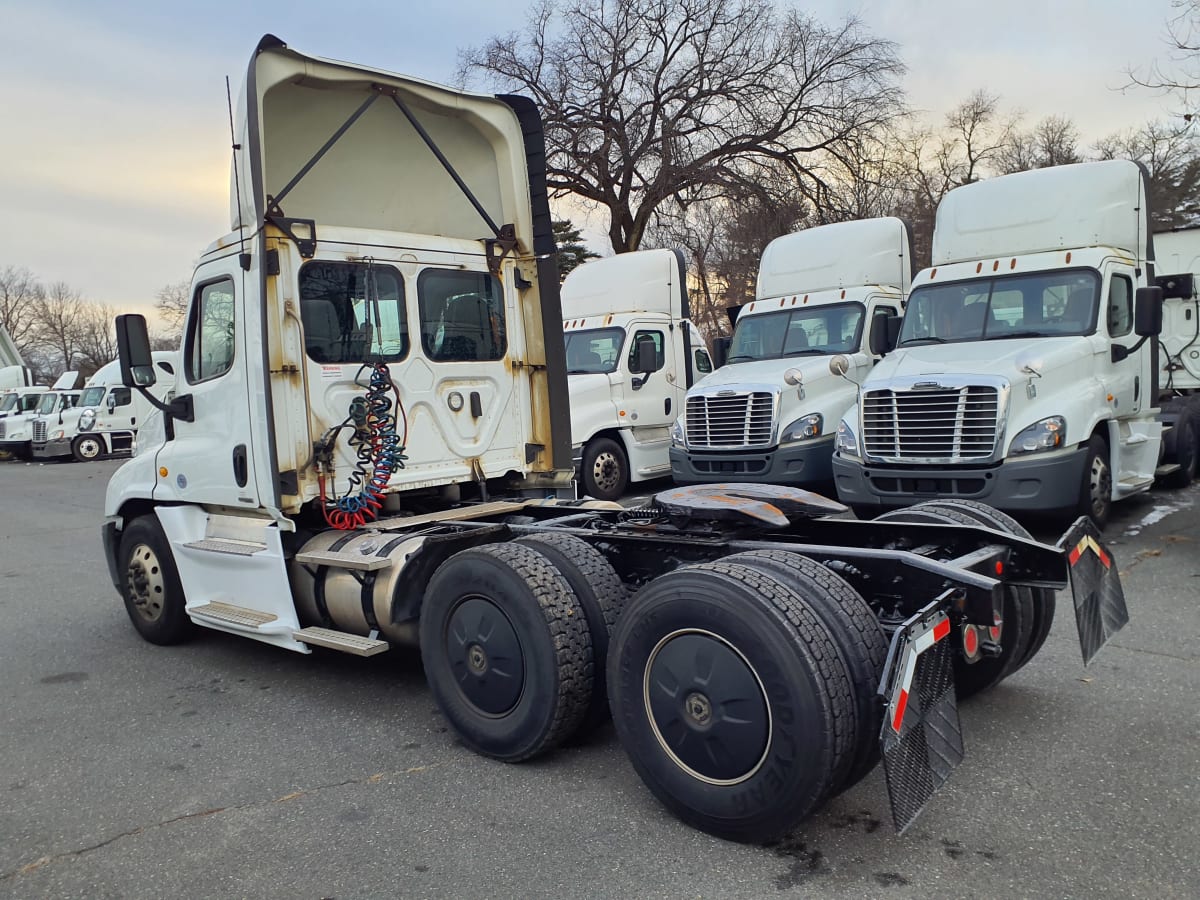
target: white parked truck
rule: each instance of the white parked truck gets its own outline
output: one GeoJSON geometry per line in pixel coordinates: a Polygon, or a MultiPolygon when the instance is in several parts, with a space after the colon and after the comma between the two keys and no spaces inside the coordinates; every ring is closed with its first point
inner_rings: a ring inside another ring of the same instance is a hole
{"type": "MultiPolygon", "coordinates": [[[[56,420],[77,405],[81,392],[73,388],[78,382],[78,371],[67,371],[49,388],[37,392],[35,402],[29,410],[23,413],[14,411],[11,415],[0,419],[0,459],[30,459],[35,421],[39,418],[56,420]]],[[[28,399],[20,405],[29,406],[28,399]]]]}
{"type": "Polygon", "coordinates": [[[686,266],[682,250],[657,249],[619,255],[583,264],[569,274],[560,288],[570,397],[573,452],[583,490],[593,498],[619,500],[629,483],[669,475],[670,430],[690,385],[713,369],[705,340],[690,320],[686,266]]]}
{"type": "Polygon", "coordinates": [[[1164,277],[1156,272],[1143,169],[1131,161],[1108,161],[1034,170],[982,181],[950,191],[937,209],[932,266],[915,277],[895,349],[871,372],[839,428],[834,466],[838,496],[862,516],[932,498],[972,498],[1009,511],[1085,514],[1104,524],[1113,501],[1147,490],[1158,476],[1186,484],[1196,472],[1196,419],[1186,412],[1174,423],[1177,453],[1164,458],[1160,345],[1164,277]]]}
{"type": "Polygon", "coordinates": [[[899,316],[913,270],[908,224],[897,218],[878,218],[819,226],[777,238],[765,248],[760,264],[755,299],[739,310],[725,363],[688,391],[685,408],[674,425],[670,455],[672,475],[677,483],[750,481],[813,486],[829,484],[835,425],[854,402],[857,388],[880,357],[868,346],[869,325],[876,315],[899,316]]]}
{"type": "Polygon", "coordinates": [[[1190,440],[1192,457],[1200,456],[1200,356],[1200,297],[1197,290],[1200,286],[1200,228],[1190,228],[1154,234],[1155,269],[1161,274],[1158,279],[1164,290],[1162,328],[1158,343],[1160,401],[1163,421],[1171,426],[1164,442],[1165,455],[1181,466],[1176,481],[1185,482],[1188,477],[1187,461],[1190,440]],[[1191,429],[1183,425],[1184,418],[1191,422],[1191,429]]]}
{"type": "Polygon", "coordinates": [[[37,402],[36,395],[46,390],[45,386],[35,386],[32,372],[26,365],[10,335],[4,326],[0,324],[0,418],[29,411],[37,402]]]}
{"type": "MultiPolygon", "coordinates": [[[[58,415],[36,417],[33,423],[31,455],[34,459],[73,457],[77,462],[131,454],[139,427],[154,412],[154,408],[142,393],[133,391],[121,383],[120,362],[115,360],[98,369],[85,384],[76,407],[58,415]]],[[[153,356],[158,378],[150,391],[153,398],[162,401],[174,388],[178,353],[174,351],[156,351],[153,356]]]]}
{"type": "MultiPolygon", "coordinates": [[[[151,643],[172,644],[208,627],[307,655],[316,647],[363,655],[419,646],[430,689],[443,716],[468,747],[500,760],[526,760],[612,716],[621,742],[646,785],[682,819],[721,837],[753,841],[780,834],[884,760],[897,823],[906,828],[963,756],[954,690],[972,694],[1007,676],[1034,655],[1052,619],[1054,590],[1071,584],[1081,616],[1098,627],[1080,630],[1085,659],[1126,621],[1118,570],[1086,517],[1054,548],[1029,539],[984,507],[964,507],[957,528],[845,520],[842,505],[793,488],[759,484],[674,488],[640,509],[557,499],[573,492],[566,366],[540,116],[526,98],[469,94],[386,72],[302,55],[267,35],[252,58],[237,116],[232,230],[205,251],[194,274],[176,394],[163,408],[162,440],[147,442],[109,480],[102,537],[113,581],[137,630],[151,643]],[[1007,602],[1040,625],[989,638],[1007,602]],[[926,724],[936,721],[941,741],[931,754],[926,724]]],[[[123,315],[116,324],[124,384],[142,391],[157,381],[143,317],[123,315]]]]}

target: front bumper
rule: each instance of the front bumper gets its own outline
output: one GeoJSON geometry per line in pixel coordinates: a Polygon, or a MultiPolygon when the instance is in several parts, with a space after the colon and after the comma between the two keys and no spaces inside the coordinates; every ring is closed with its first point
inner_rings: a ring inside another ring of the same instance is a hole
{"type": "Polygon", "coordinates": [[[763,451],[738,451],[727,453],[695,451],[672,447],[669,452],[672,477],[676,483],[715,483],[731,481],[745,481],[789,485],[824,483],[832,480],[833,436],[806,443],[779,447],[763,451]]]}
{"type": "Polygon", "coordinates": [[[1077,505],[1087,458],[1086,445],[1064,453],[1056,453],[1051,457],[1007,460],[993,467],[875,465],[839,455],[832,459],[833,478],[840,502],[859,508],[896,508],[939,497],[952,497],[983,501],[994,507],[1008,511],[1054,513],[1072,509],[1077,505]]]}
{"type": "Polygon", "coordinates": [[[6,440],[0,442],[0,453],[9,453],[19,458],[26,459],[30,458],[31,440],[12,441],[6,440]]]}
{"type": "Polygon", "coordinates": [[[49,440],[43,443],[32,443],[31,448],[31,454],[33,458],[56,458],[71,455],[71,443],[70,439],[64,439],[49,440]]]}

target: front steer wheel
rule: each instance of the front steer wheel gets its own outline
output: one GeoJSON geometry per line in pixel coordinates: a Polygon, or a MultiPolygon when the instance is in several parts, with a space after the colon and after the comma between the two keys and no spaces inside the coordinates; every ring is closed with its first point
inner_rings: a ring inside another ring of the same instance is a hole
{"type": "Polygon", "coordinates": [[[615,501],[622,497],[629,483],[629,463],[624,448],[616,441],[610,438],[596,438],[587,444],[582,455],[581,475],[585,493],[597,499],[615,501]]]}
{"type": "Polygon", "coordinates": [[[529,546],[505,542],[458,552],[440,566],[428,583],[420,618],[420,646],[426,676],[441,712],[466,744],[484,755],[507,761],[523,760],[554,748],[580,726],[592,696],[593,662],[587,617],[568,581],[546,556],[529,546]]]}
{"type": "Polygon", "coordinates": [[[91,435],[78,435],[72,442],[71,447],[72,455],[77,461],[84,462],[93,461],[101,458],[104,454],[104,448],[100,439],[91,435]]]}
{"type": "Polygon", "coordinates": [[[851,740],[855,715],[850,677],[829,632],[802,596],[756,569],[723,561],[685,567],[657,578],[633,597],[618,623],[609,654],[608,687],[615,728],[630,761],[648,788],[685,823],[721,838],[752,843],[778,837],[817,809],[835,787],[835,777],[855,749],[851,740]]]}
{"type": "Polygon", "coordinates": [[[178,644],[188,639],[195,633],[196,627],[186,615],[184,594],[168,541],[157,519],[152,514],[133,520],[122,534],[119,552],[119,574],[121,591],[128,614],[136,630],[149,642],[162,645],[178,644]]]}

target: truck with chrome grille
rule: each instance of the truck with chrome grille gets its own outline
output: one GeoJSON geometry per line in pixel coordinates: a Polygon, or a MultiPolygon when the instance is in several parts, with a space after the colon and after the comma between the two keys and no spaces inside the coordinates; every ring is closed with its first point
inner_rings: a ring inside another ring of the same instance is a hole
{"type": "Polygon", "coordinates": [[[739,310],[724,364],[688,390],[685,407],[672,428],[671,475],[678,484],[711,483],[731,480],[814,486],[830,482],[835,426],[854,399],[857,386],[880,358],[868,347],[869,324],[876,314],[899,315],[912,270],[908,224],[897,218],[877,218],[816,227],[774,239],[765,249],[759,267],[755,299],[739,310]]]}
{"type": "Polygon", "coordinates": [[[1014,512],[1087,515],[1103,526],[1113,501],[1147,490],[1157,478],[1185,486],[1196,472],[1196,436],[1200,421],[1185,405],[1164,416],[1159,342],[1164,296],[1192,295],[1191,278],[1156,273],[1153,241],[1149,233],[1145,173],[1136,163],[1118,160],[1043,169],[990,179],[953,190],[941,201],[936,217],[932,266],[915,276],[898,336],[880,341],[892,349],[862,383],[857,402],[839,424],[833,468],[839,498],[863,517],[932,498],[964,498],[1014,512]]]}
{"type": "MultiPolygon", "coordinates": [[[[527,98],[466,93],[376,69],[304,55],[268,34],[254,51],[234,122],[231,229],[202,254],[193,277],[174,397],[159,399],[150,390],[159,378],[142,316],[121,316],[116,323],[123,381],[164,414],[108,484],[101,536],[113,583],[134,628],[151,644],[175,645],[208,628],[291,653],[420,654],[433,703],[464,745],[498,761],[519,762],[545,753],[612,720],[632,765],[651,791],[684,821],[724,838],[749,841],[776,837],[883,763],[897,824],[905,829],[964,756],[956,697],[982,692],[1033,659],[1051,627],[1057,590],[1070,587],[1086,661],[1127,619],[1117,565],[1085,518],[1054,547],[1033,540],[1003,514],[972,504],[927,505],[906,522],[854,522],[837,503],[789,486],[741,484],[674,487],[638,509],[574,499],[567,369],[539,111],[527,98]]],[[[375,744],[381,758],[395,751],[384,737],[375,744]]]]}

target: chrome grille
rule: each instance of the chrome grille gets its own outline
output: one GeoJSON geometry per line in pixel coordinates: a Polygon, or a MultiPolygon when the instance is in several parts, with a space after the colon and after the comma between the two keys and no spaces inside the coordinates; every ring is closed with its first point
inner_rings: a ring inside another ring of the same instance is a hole
{"type": "Polygon", "coordinates": [[[45,442],[47,434],[47,423],[43,420],[35,420],[33,424],[33,442],[45,442]]]}
{"type": "Polygon", "coordinates": [[[688,396],[686,406],[686,437],[689,448],[739,449],[771,446],[774,434],[774,419],[775,399],[774,394],[764,391],[748,392],[729,392],[688,396]]]}
{"type": "Polygon", "coordinates": [[[992,458],[995,449],[999,416],[999,390],[994,386],[970,385],[961,387],[909,390],[879,389],[864,392],[863,427],[865,451],[869,457],[888,460],[982,461],[992,458]]]}
{"type": "Polygon", "coordinates": [[[0,439],[4,439],[6,435],[6,422],[2,419],[0,419],[0,439]]]}

